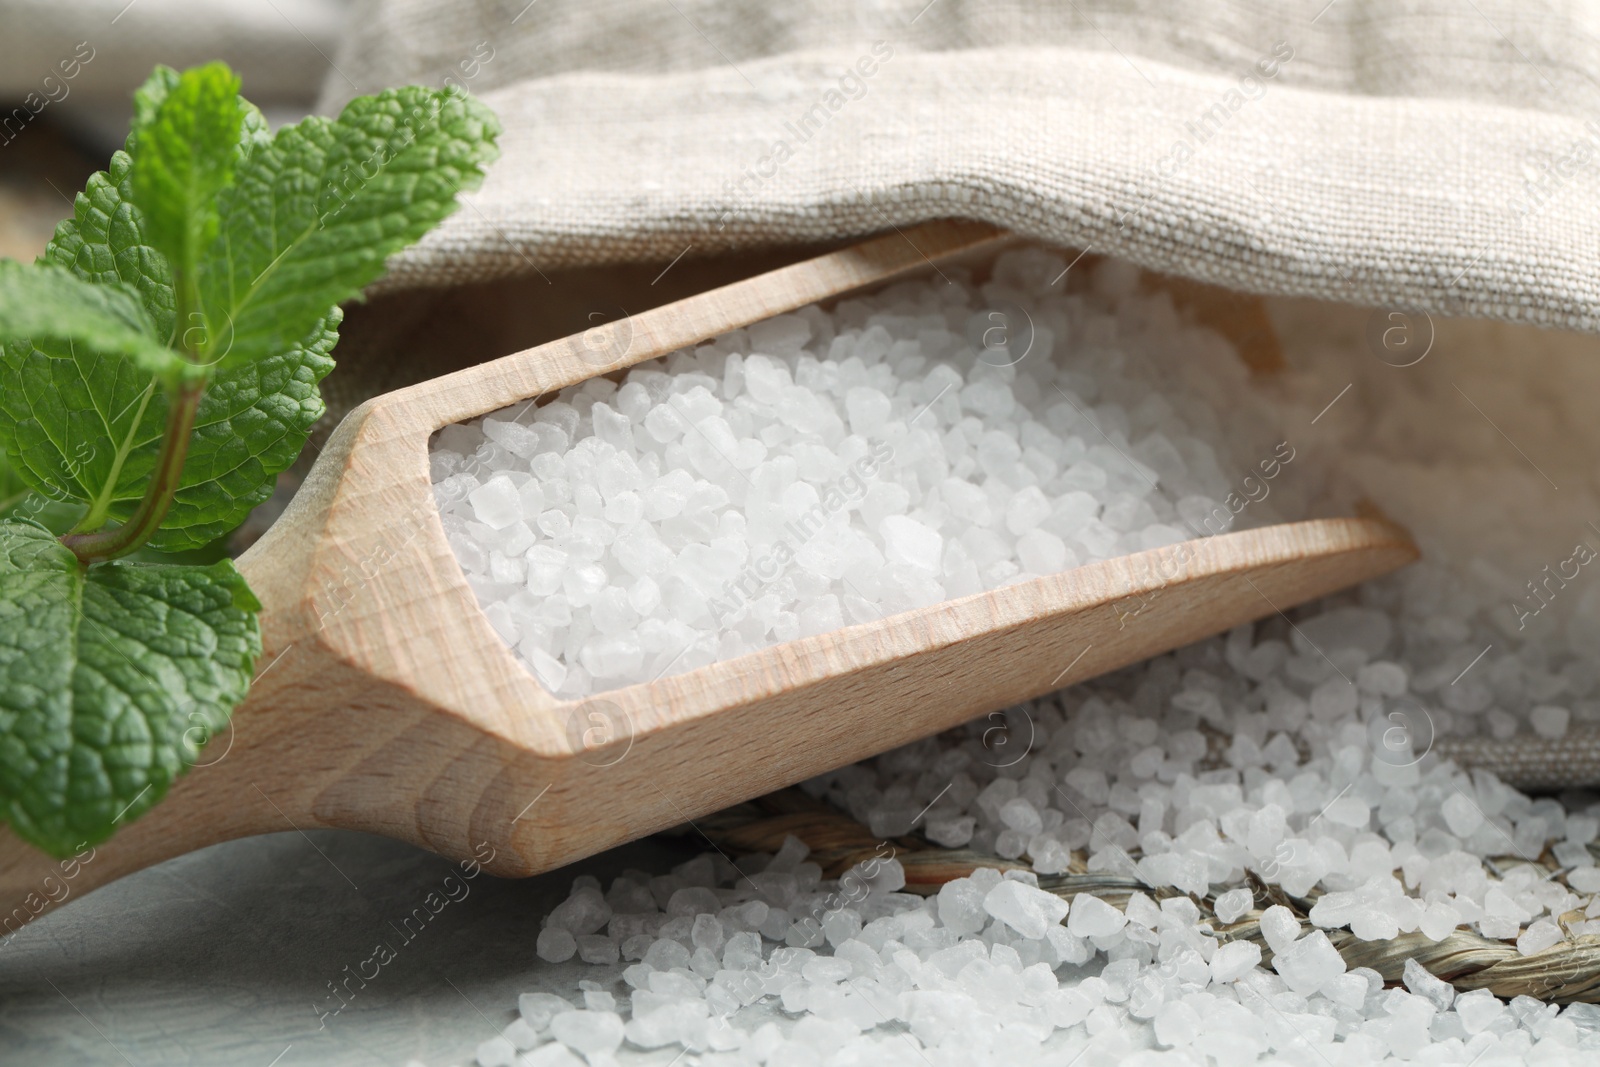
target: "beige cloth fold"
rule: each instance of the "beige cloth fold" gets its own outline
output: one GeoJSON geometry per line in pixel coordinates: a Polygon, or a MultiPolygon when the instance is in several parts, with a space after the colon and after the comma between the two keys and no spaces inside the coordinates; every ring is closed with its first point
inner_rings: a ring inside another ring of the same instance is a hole
{"type": "Polygon", "coordinates": [[[834,240],[946,215],[977,217],[1045,240],[1129,258],[1151,268],[1253,290],[1593,330],[1600,326],[1600,283],[1593,268],[1600,232],[1600,107],[1591,71],[1600,68],[1600,11],[1572,4],[1555,11],[1490,0],[1138,3],[858,3],[818,0],[783,5],[705,0],[544,0],[458,5],[426,0],[382,0],[355,15],[324,88],[323,109],[388,84],[454,80],[480,94],[502,116],[504,157],[468,207],[398,261],[388,286],[416,286],[799,241],[834,240]]]}

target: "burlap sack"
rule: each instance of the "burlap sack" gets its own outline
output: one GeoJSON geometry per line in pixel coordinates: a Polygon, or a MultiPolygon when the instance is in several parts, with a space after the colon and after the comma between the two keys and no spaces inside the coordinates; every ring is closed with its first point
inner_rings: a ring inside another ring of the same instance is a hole
{"type": "Polygon", "coordinates": [[[750,0],[380,0],[357,9],[325,83],[322,109],[390,84],[455,80],[484,97],[505,121],[504,158],[470,206],[397,263],[390,285],[411,286],[802,240],[830,240],[945,215],[973,216],[1064,245],[1127,257],[1145,266],[1248,289],[1595,330],[1600,289],[1593,267],[1600,226],[1594,158],[1600,137],[1593,70],[1600,69],[1600,11],[1575,4],[1533,8],[1516,0],[931,0],[800,0],[775,6],[750,0]]]}

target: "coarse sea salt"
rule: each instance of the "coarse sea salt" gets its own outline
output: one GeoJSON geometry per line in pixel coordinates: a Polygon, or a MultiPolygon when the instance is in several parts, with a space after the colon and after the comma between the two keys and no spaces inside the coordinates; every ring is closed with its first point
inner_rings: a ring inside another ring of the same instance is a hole
{"type": "MultiPolygon", "coordinates": [[[[605,889],[582,877],[540,936],[607,939],[621,960],[591,969],[613,991],[624,1037],[616,1055],[654,1049],[714,1064],[906,1063],[1210,1063],[1583,1063],[1600,1051],[1600,1010],[1452,990],[1411,961],[1395,989],[1369,968],[1347,968],[1328,937],[1415,933],[1436,942],[1460,927],[1540,952],[1564,938],[1558,916],[1600,920],[1600,872],[1588,855],[1600,818],[1593,796],[1530,798],[1484,773],[1468,773],[1428,753],[1439,736],[1547,736],[1600,721],[1593,648],[1600,637],[1600,596],[1575,583],[1518,630],[1510,571],[1533,562],[1534,551],[1505,538],[1508,512],[1543,527],[1516,532],[1529,543],[1563,534],[1561,507],[1507,507],[1532,479],[1498,437],[1443,404],[1456,393],[1495,395],[1508,433],[1544,459],[1570,437],[1600,451],[1600,428],[1577,407],[1550,421],[1533,372],[1509,368],[1500,342],[1457,333],[1447,374],[1387,389],[1394,367],[1354,365],[1328,338],[1352,333],[1320,321],[1289,354],[1297,379],[1273,385],[1283,421],[1309,428],[1298,464],[1321,507],[1367,497],[1423,535],[1427,562],[1327,602],[1255,624],[1006,711],[1003,732],[1027,740],[1024,758],[995,748],[992,718],[817,777],[804,788],[889,837],[920,829],[933,842],[1029,862],[1041,880],[1068,867],[1144,884],[1123,908],[1083,893],[1044,909],[1029,882],[983,868],[924,899],[905,893],[896,861],[870,874],[893,889],[859,895],[867,872],[827,881],[793,838],[774,856],[703,855],[667,871],[625,873],[605,889]],[[1205,925],[1189,894],[1209,895],[1223,924],[1260,912],[1274,957],[1205,925]],[[1271,910],[1279,892],[1316,898],[1311,916],[1271,910]],[[1528,861],[1550,847],[1572,869],[1557,879],[1528,861]],[[1354,375],[1353,395],[1311,424],[1354,375]]],[[[523,1020],[545,1041],[524,1062],[577,1063],[579,1052],[548,1031],[554,1015],[589,1005],[573,998],[524,997],[523,1020]]],[[[1117,304],[1137,299],[1136,272],[1108,262],[1091,295],[1117,304]]],[[[1575,349],[1568,362],[1535,367],[1600,387],[1600,362],[1575,349]]],[[[1583,508],[1600,510],[1580,471],[1570,483],[1583,508]]],[[[1132,337],[1150,306],[1132,303],[1123,326],[1132,337]]],[[[1000,395],[979,391],[977,401],[992,410],[1000,395]]]]}
{"type": "MultiPolygon", "coordinates": [[[[1244,369],[1227,343],[1178,319],[1167,296],[1125,291],[1109,268],[1093,290],[1069,294],[1045,277],[1037,249],[1004,254],[983,286],[947,270],[951,285],[908,284],[842,303],[831,314],[813,307],[635,367],[619,384],[600,378],[436,434],[429,463],[447,536],[492,626],[547,689],[568,698],[658,677],[809,635],[1269,518],[1277,507],[1234,494],[1241,470],[1228,434],[1226,384],[1243,384],[1244,369]],[[1158,372],[1154,356],[1182,349],[1189,365],[1177,376],[1158,372]],[[1005,306],[1008,328],[995,333],[994,306],[1005,306]]],[[[1243,471],[1260,460],[1277,472],[1285,455],[1264,439],[1252,443],[1243,471]]]]}

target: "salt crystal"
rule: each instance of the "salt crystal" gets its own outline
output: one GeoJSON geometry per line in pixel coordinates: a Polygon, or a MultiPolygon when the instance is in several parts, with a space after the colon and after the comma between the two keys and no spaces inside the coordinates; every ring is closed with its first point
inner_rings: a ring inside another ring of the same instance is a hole
{"type": "Polygon", "coordinates": [[[1009,384],[994,376],[985,376],[974,381],[960,392],[960,400],[963,407],[980,415],[992,418],[1003,418],[1011,414],[1017,405],[1009,384]]]}
{"type": "Polygon", "coordinates": [[[1335,799],[1328,804],[1323,814],[1329,821],[1339,825],[1360,829],[1367,826],[1370,816],[1370,807],[1356,796],[1344,795],[1335,799]]]}
{"type": "Polygon", "coordinates": [[[1218,947],[1213,954],[1209,966],[1212,981],[1225,984],[1234,981],[1251,971],[1260,964],[1262,953],[1260,947],[1252,942],[1240,940],[1226,943],[1218,947]]]}
{"type": "Polygon", "coordinates": [[[568,675],[568,669],[562,662],[541,648],[535,647],[523,651],[534,674],[547,690],[555,692],[561,689],[568,675]]]}
{"type": "Polygon", "coordinates": [[[1045,530],[1034,528],[1022,534],[1017,540],[1015,549],[1019,562],[1026,571],[1041,575],[1052,574],[1065,570],[1073,559],[1071,551],[1062,539],[1045,530]]]}
{"type": "Polygon", "coordinates": [[[1388,615],[1374,609],[1361,607],[1343,607],[1325,611],[1297,625],[1292,633],[1295,644],[1310,651],[1314,648],[1335,650],[1345,648],[1359,649],[1371,659],[1383,653],[1392,639],[1395,625],[1388,615]]]}
{"type": "Polygon", "coordinates": [[[863,437],[880,437],[890,416],[891,402],[881,391],[867,387],[855,387],[848,390],[845,396],[845,407],[848,414],[851,432],[863,437]]]}
{"type": "Polygon", "coordinates": [[[1363,1007],[1371,990],[1368,981],[1361,973],[1347,972],[1327,979],[1319,988],[1319,992],[1330,1000],[1353,1010],[1359,1010],[1363,1007]]]}
{"type": "Polygon", "coordinates": [[[1419,919],[1419,930],[1431,940],[1439,941],[1453,933],[1461,923],[1462,917],[1459,910],[1441,901],[1427,903],[1419,919]]]}
{"type": "Polygon", "coordinates": [[[541,1031],[548,1027],[550,1020],[557,1014],[572,1010],[572,1004],[564,998],[548,993],[526,993],[519,996],[518,1009],[521,1018],[537,1031],[541,1031]]]}
{"type": "Polygon", "coordinates": [[[1128,921],[1152,930],[1161,925],[1162,914],[1159,908],[1149,896],[1139,891],[1133,891],[1123,908],[1128,921]]]}
{"type": "Polygon", "coordinates": [[[479,1067],[511,1067],[516,1061],[518,1051],[512,1042],[504,1036],[496,1036],[480,1043],[476,1052],[476,1061],[479,1067]]]}
{"type": "Polygon", "coordinates": [[[620,1045],[623,1038],[623,1021],[617,1013],[582,1010],[559,1014],[553,1017],[550,1024],[550,1030],[555,1039],[590,1058],[598,1054],[613,1052],[620,1045]]]}
{"type": "Polygon", "coordinates": [[[584,934],[576,937],[577,954],[584,962],[594,964],[604,964],[617,963],[620,957],[617,942],[611,938],[598,934],[584,934]]]}
{"type": "Polygon", "coordinates": [[[545,962],[558,963],[572,958],[577,953],[577,943],[574,935],[567,930],[555,927],[548,927],[541,931],[536,940],[536,955],[545,962]]]}
{"type": "Polygon", "coordinates": [[[1000,819],[1010,828],[1024,834],[1030,835],[1038,832],[1042,827],[1042,821],[1038,812],[1025,798],[1017,797],[1005,803],[998,811],[1000,819]]]}
{"type": "Polygon", "coordinates": [[[589,562],[576,564],[566,571],[563,578],[563,589],[569,602],[575,607],[588,607],[606,586],[609,578],[605,568],[596,563],[589,562]]]}
{"type": "Polygon", "coordinates": [[[1052,509],[1051,502],[1038,486],[1027,486],[1015,494],[1006,507],[1006,524],[1011,533],[1019,535],[1034,529],[1051,514],[1052,509]]]}
{"type": "Polygon", "coordinates": [[[722,923],[713,915],[708,912],[702,911],[695,915],[691,931],[691,939],[696,948],[704,948],[714,953],[720,952],[725,940],[725,935],[722,923]]]}
{"type": "Polygon", "coordinates": [[[1567,882],[1573,889],[1583,893],[1600,893],[1600,867],[1579,867],[1567,873],[1567,882]]]}
{"type": "Polygon", "coordinates": [[[1063,784],[1066,788],[1074,791],[1092,804],[1105,804],[1109,798],[1110,789],[1105,772],[1098,768],[1086,765],[1078,765],[1069,770],[1063,777],[1063,784]]]}
{"type": "Polygon", "coordinates": [[[582,665],[589,674],[597,678],[620,678],[637,671],[643,660],[643,651],[637,636],[631,633],[612,635],[602,634],[592,638],[583,645],[579,658],[582,665]]]}
{"type": "Polygon", "coordinates": [[[675,968],[687,968],[690,962],[690,951],[678,941],[668,938],[658,938],[650,945],[643,958],[645,964],[659,971],[669,971],[675,968]]]}
{"type": "Polygon", "coordinates": [[[935,844],[948,848],[957,848],[965,846],[970,840],[976,825],[976,819],[970,816],[936,817],[930,815],[926,820],[924,834],[935,844]]]}
{"type": "Polygon", "coordinates": [[[1237,920],[1249,910],[1255,901],[1249,888],[1240,887],[1220,894],[1215,898],[1213,910],[1220,922],[1231,923],[1237,920]]]}
{"type": "Polygon", "coordinates": [[[1481,1033],[1505,1012],[1505,1004],[1498,998],[1487,990],[1473,990],[1461,994],[1454,1000],[1454,1010],[1469,1035],[1481,1033]]]}
{"type": "Polygon", "coordinates": [[[1301,921],[1284,905],[1271,905],[1264,911],[1260,920],[1260,929],[1271,950],[1276,954],[1286,951],[1302,933],[1301,921]]]}
{"type": "Polygon", "coordinates": [[[1408,689],[1408,677],[1404,667],[1391,661],[1378,661],[1363,665],[1360,669],[1357,678],[1357,686],[1364,691],[1390,697],[1403,695],[1408,689]]]}
{"type": "Polygon", "coordinates": [[[1484,823],[1483,814],[1476,804],[1463,793],[1454,791],[1441,805],[1441,814],[1451,832],[1459,837],[1465,838],[1470,836],[1484,823]]]}
{"type": "Polygon", "coordinates": [[[1122,911],[1090,894],[1080,893],[1073,898],[1067,924],[1070,933],[1084,937],[1100,937],[1116,933],[1126,925],[1127,919],[1122,911]]]}
{"type": "Polygon", "coordinates": [[[1316,991],[1327,981],[1345,972],[1346,965],[1325,934],[1318,929],[1287,946],[1281,951],[1275,950],[1273,967],[1294,992],[1307,996],[1316,991]]]}
{"type": "Polygon", "coordinates": [[[983,907],[988,914],[1002,921],[1023,937],[1035,940],[1043,938],[1048,927],[1059,923],[1068,913],[1068,902],[1057,896],[1012,880],[1005,880],[988,892],[983,901],[983,907]]]}
{"type": "Polygon", "coordinates": [[[478,521],[495,530],[505,529],[522,517],[520,496],[514,483],[508,477],[496,477],[471,492],[467,498],[478,521]]]}
{"type": "Polygon", "coordinates": [[[1357,689],[1344,679],[1335,677],[1327,680],[1313,690],[1310,699],[1312,717],[1327,722],[1345,719],[1354,713],[1358,705],[1359,695],[1357,689]]]}
{"type": "Polygon", "coordinates": [[[1406,959],[1403,970],[1403,979],[1407,989],[1412,993],[1428,1000],[1441,1012],[1449,1009],[1455,997],[1455,989],[1451,984],[1433,975],[1414,959],[1406,959]]]}
{"type": "Polygon", "coordinates": [[[814,333],[811,322],[804,314],[784,314],[756,323],[748,328],[749,340],[754,350],[788,356],[798,353],[814,333]]]}
{"type": "Polygon", "coordinates": [[[937,894],[937,908],[940,922],[958,935],[975,933],[982,929],[988,919],[985,904],[987,893],[968,877],[945,882],[937,894]]]}
{"type": "Polygon", "coordinates": [[[889,516],[880,522],[879,529],[885,544],[885,553],[891,562],[899,562],[929,573],[938,573],[943,540],[936,531],[913,519],[902,516],[889,516]]]}
{"type": "Polygon", "coordinates": [[[1154,1031],[1157,1042],[1168,1047],[1186,1047],[1201,1033],[1202,1020],[1195,1008],[1182,1001],[1171,1001],[1162,1005],[1154,1019],[1154,1031]]]}
{"type": "Polygon", "coordinates": [[[576,934],[591,934],[602,928],[612,915],[612,910],[597,886],[576,879],[569,897],[552,910],[548,918],[548,926],[564,928],[576,934]]]}
{"type": "Polygon", "coordinates": [[[1531,709],[1528,714],[1530,724],[1537,735],[1548,740],[1559,740],[1566,735],[1571,714],[1566,708],[1550,705],[1541,705],[1531,709]]]}
{"type": "Polygon", "coordinates": [[[1564,940],[1564,934],[1557,924],[1548,920],[1541,919],[1530,924],[1517,938],[1517,947],[1520,954],[1526,956],[1540,952],[1553,946],[1564,940]]]}

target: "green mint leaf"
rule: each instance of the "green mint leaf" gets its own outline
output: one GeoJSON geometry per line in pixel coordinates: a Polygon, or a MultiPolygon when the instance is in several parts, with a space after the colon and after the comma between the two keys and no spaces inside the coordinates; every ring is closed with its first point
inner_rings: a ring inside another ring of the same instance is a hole
{"type": "Polygon", "coordinates": [[[352,101],[336,121],[313,116],[252,147],[219,201],[222,227],[204,259],[200,275],[201,299],[213,336],[203,354],[230,366],[283,351],[307,335],[329,307],[359,297],[362,288],[382,275],[387,258],[420,238],[456,208],[456,194],[480,185],[485,167],[494,157],[498,122],[486,106],[460,92],[407,87],[352,101]]]}
{"type": "Polygon", "coordinates": [[[159,340],[173,337],[174,300],[171,271],[164,257],[148,244],[143,235],[142,218],[132,202],[132,158],[125,150],[114,153],[108,170],[92,175],[84,191],[75,197],[74,216],[59,224],[42,257],[91,283],[119,282],[137,292],[159,340]]]}
{"type": "MultiPolygon", "coordinates": [[[[132,195],[143,217],[144,238],[167,258],[176,276],[186,285],[193,285],[203,252],[218,230],[217,195],[231,182],[238,155],[244,111],[238,94],[239,78],[224,64],[214,63],[184,71],[175,81],[162,77],[159,94],[149,82],[136,98],[133,150],[132,195]]],[[[184,322],[181,330],[200,324],[184,322]]]]}
{"type": "MultiPolygon", "coordinates": [[[[0,446],[21,457],[15,475],[39,493],[91,503],[110,491],[110,479],[147,472],[151,463],[128,469],[124,462],[136,445],[159,439],[159,424],[141,440],[135,433],[156,390],[151,375],[118,357],[104,357],[88,347],[49,339],[9,344],[0,363],[0,446]]],[[[108,170],[94,174],[75,199],[73,216],[59,224],[41,259],[96,285],[120,285],[137,292],[157,338],[172,337],[175,305],[170,270],[165,258],[143,240],[142,217],[131,201],[132,157],[125,151],[114,152],[108,170]]],[[[58,532],[67,506],[53,499],[42,511],[23,511],[58,532]]],[[[160,70],[176,82],[177,72],[161,67],[141,94],[160,90],[160,70]]],[[[109,496],[97,502],[101,519],[109,514],[109,496]]]]}
{"type": "Polygon", "coordinates": [[[108,838],[118,825],[147,811],[198,756],[203,741],[220,730],[246,693],[261,646],[256,601],[230,562],[205,567],[112,563],[85,569],[47,530],[29,521],[0,521],[0,815],[20,837],[57,856],[108,838]]]}
{"type": "Polygon", "coordinates": [[[4,517],[25,501],[31,491],[31,487],[25,483],[9,461],[4,452],[0,450],[0,517],[4,517]]]}
{"type": "Polygon", "coordinates": [[[240,137],[235,149],[234,169],[246,160],[257,145],[272,140],[271,130],[263,114],[258,107],[240,96],[239,100],[242,110],[240,137]]]}
{"type": "MultiPolygon", "coordinates": [[[[326,411],[318,386],[335,365],[330,353],[336,344],[343,311],[333,307],[304,341],[284,352],[247,364],[225,368],[215,374],[202,398],[179,489],[160,531],[148,543],[155,548],[174,551],[198,548],[236,528],[254,507],[270,497],[278,474],[289,467],[299,455],[313,426],[326,411]]],[[[120,521],[133,512],[140,483],[127,485],[110,513],[120,521]]],[[[165,416],[164,400],[159,418],[151,416],[147,468],[153,464],[165,416]]]]}
{"type": "Polygon", "coordinates": [[[12,518],[29,519],[41,524],[58,536],[67,533],[84,509],[79,505],[50,498],[34,490],[9,460],[4,451],[0,449],[0,519],[12,518]]]}
{"type": "MultiPolygon", "coordinates": [[[[100,520],[109,515],[111,481],[121,475],[125,481],[148,472],[150,461],[128,468],[125,461],[136,446],[159,440],[160,426],[140,436],[136,433],[157,390],[152,376],[118,358],[101,356],[90,348],[47,339],[10,344],[0,364],[0,446],[26,458],[18,474],[38,492],[95,504],[100,520]]],[[[73,216],[59,224],[41,259],[70,271],[82,280],[99,285],[120,285],[136,291],[158,339],[173,337],[174,299],[171,273],[165,258],[144,240],[141,215],[132,202],[132,157],[124,150],[113,155],[108,170],[94,174],[75,199],[73,216]]],[[[58,532],[65,505],[52,501],[45,512],[30,515],[58,532]]],[[[160,89],[158,75],[140,93],[160,89]]],[[[175,83],[177,72],[161,67],[166,72],[175,83]]]]}
{"type": "Polygon", "coordinates": [[[157,64],[145,81],[134,93],[134,116],[126,148],[132,152],[139,129],[153,122],[166,98],[177,85],[181,76],[178,71],[170,67],[157,64]]]}
{"type": "MultiPolygon", "coordinates": [[[[17,473],[28,485],[51,496],[73,498],[89,506],[91,529],[110,519],[123,521],[134,512],[157,461],[169,399],[150,376],[115,358],[101,358],[90,350],[45,343],[8,346],[0,363],[0,448],[19,458],[17,473]]],[[[177,495],[151,547],[177,551],[196,548],[230,531],[272,493],[276,476],[295,462],[315,422],[326,411],[317,386],[335,365],[331,357],[342,312],[335,307],[302,343],[258,362],[216,371],[203,395],[177,495]]]]}
{"type": "Polygon", "coordinates": [[[7,344],[0,360],[0,445],[9,453],[21,479],[46,496],[78,500],[89,506],[98,526],[109,514],[119,484],[136,499],[153,465],[162,425],[150,420],[153,405],[165,412],[165,399],[154,378],[128,360],[64,342],[45,340],[7,344]]]}
{"type": "Polygon", "coordinates": [[[12,260],[0,260],[0,342],[46,339],[86,346],[99,352],[129,358],[141,371],[168,381],[188,377],[198,370],[153,337],[155,329],[137,294],[118,283],[93,284],[52,263],[22,264],[12,260]]]}

